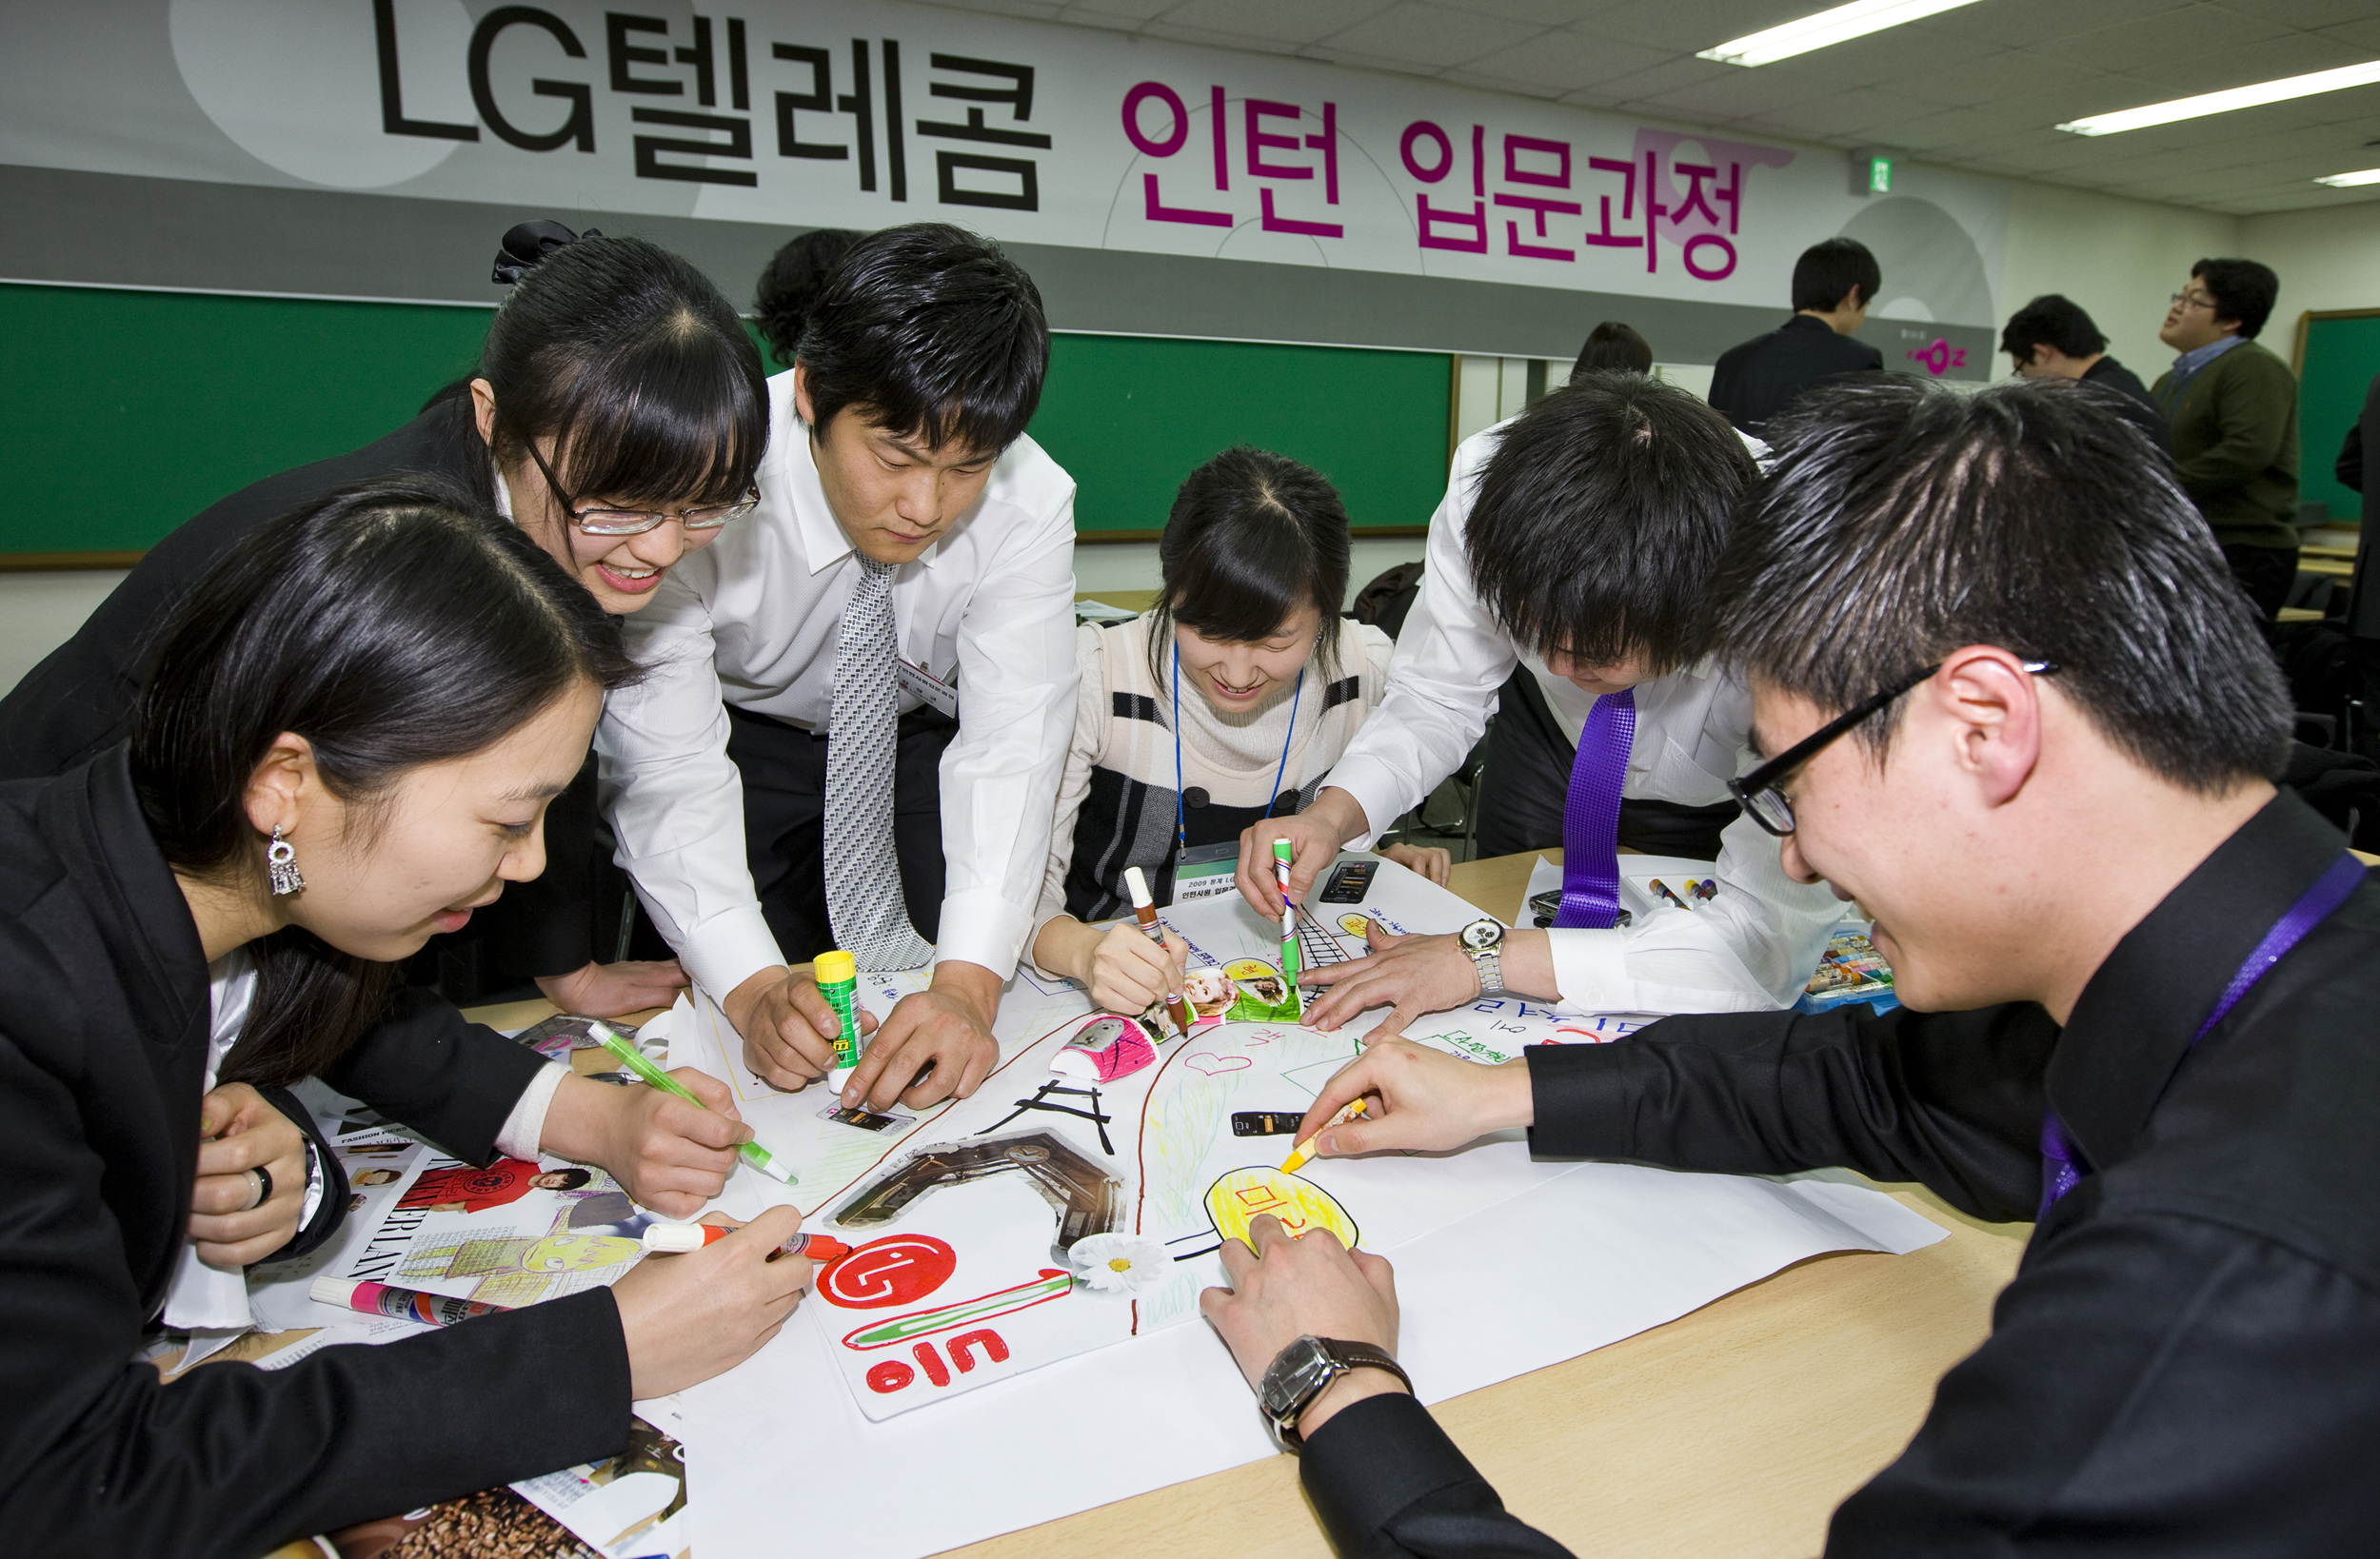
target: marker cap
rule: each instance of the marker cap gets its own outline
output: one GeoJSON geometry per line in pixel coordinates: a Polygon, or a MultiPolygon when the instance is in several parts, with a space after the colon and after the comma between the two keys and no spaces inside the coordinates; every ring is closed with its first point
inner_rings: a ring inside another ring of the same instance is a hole
{"type": "Polygon", "coordinates": [[[1125,870],[1124,877],[1131,901],[1136,909],[1153,906],[1153,897],[1140,868],[1137,866],[1128,866],[1125,870]]]}
{"type": "Polygon", "coordinates": [[[856,961],[854,956],[846,951],[836,950],[819,954],[814,959],[812,965],[814,978],[819,984],[834,983],[853,979],[856,976],[856,961]]]}
{"type": "Polygon", "coordinates": [[[1272,851],[1276,860],[1288,861],[1293,859],[1291,841],[1285,838],[1277,838],[1272,842],[1272,851]]]}
{"type": "Polygon", "coordinates": [[[703,1224],[654,1224],[645,1227],[640,1237],[646,1252],[660,1253],[685,1253],[700,1250],[713,1237],[703,1224]]]}
{"type": "Polygon", "coordinates": [[[325,1276],[314,1278],[309,1287],[309,1296],[315,1301],[340,1308],[350,1308],[356,1293],[364,1285],[361,1280],[325,1276]]]}

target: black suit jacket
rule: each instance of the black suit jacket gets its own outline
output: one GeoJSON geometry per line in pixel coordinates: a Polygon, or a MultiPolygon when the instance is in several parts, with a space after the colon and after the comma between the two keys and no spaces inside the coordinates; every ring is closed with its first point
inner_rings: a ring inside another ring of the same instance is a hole
{"type": "MultiPolygon", "coordinates": [[[[1954,1014],[1789,1013],[1671,1017],[1622,1045],[1530,1048],[1537,1154],[1635,1159],[1700,1172],[1775,1173],[1841,1164],[1886,1181],[1919,1180],[1963,1210],[1993,1220],[2032,1217],[2042,1186],[2037,1136],[2052,1104],[2093,1171],[2035,1227],[2016,1278],[1997,1300],[1991,1340],[1948,1374],[1909,1449],[1835,1513],[1829,1556],[2065,1554],[2200,1556],[2367,1553],[2380,1526],[2380,886],[2368,879],[2193,1048],[2191,1037],[2263,935],[2339,856],[2342,839],[2292,795],[2283,791],[2123,938],[2086,986],[2063,1034],[2031,1003],[1954,1014]]],[[[1558,1555],[1566,1550],[1515,1518],[1411,1397],[1366,1398],[1310,1437],[1301,1472],[1316,1508],[1343,1555],[1558,1555]]]]}
{"type": "Polygon", "coordinates": [[[2160,450],[2172,455],[2171,424],[2146,385],[2117,360],[2103,355],[2082,375],[2081,382],[2114,391],[2127,398],[2116,409],[2148,435],[2160,450]]]}
{"type": "Polygon", "coordinates": [[[2357,423],[2350,428],[2334,466],[2336,480],[2363,495],[2362,526],[2356,554],[2349,612],[2349,632],[2353,638],[2380,638],[2380,583],[2370,576],[2371,536],[2380,525],[2380,483],[2367,483],[2366,451],[2380,446],[2380,376],[2374,376],[2357,423]]]}
{"type": "MultiPolygon", "coordinates": [[[[160,636],[178,604],[224,554],[268,522],[355,483],[410,473],[440,475],[493,507],[493,479],[487,453],[470,422],[467,399],[448,397],[395,431],[361,449],[265,479],[210,505],[152,548],[75,635],[36,666],[0,704],[0,780],[57,775],[124,740],[160,636]]],[[[591,960],[591,897],[596,809],[594,766],[590,759],[570,790],[553,802],[546,823],[548,871],[533,883],[513,884],[460,936],[483,943],[495,969],[521,978],[574,972],[591,960]]]]}
{"type": "Polygon", "coordinates": [[[240,1364],[208,1365],[169,1387],[134,1352],[164,1299],[185,1233],[195,1172],[199,1099],[210,1028],[208,973],[195,923],[144,821],[120,748],[56,779],[0,785],[0,1524],[12,1552],[255,1556],[287,1540],[616,1452],[625,1441],[630,1399],[628,1361],[613,1298],[600,1289],[387,1346],[333,1347],[277,1372],[240,1364]]]}
{"type": "Polygon", "coordinates": [[[1882,369],[1882,355],[1875,346],[1838,334],[1821,319],[1797,313],[1775,330],[1735,346],[1721,356],[1715,368],[1709,401],[1739,429],[1757,436],[1772,417],[1805,390],[1826,379],[1842,374],[1882,369]]]}

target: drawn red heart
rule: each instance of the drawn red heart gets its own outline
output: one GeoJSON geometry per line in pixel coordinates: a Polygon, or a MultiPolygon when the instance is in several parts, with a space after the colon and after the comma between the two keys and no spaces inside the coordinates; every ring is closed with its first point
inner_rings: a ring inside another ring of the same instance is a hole
{"type": "Polygon", "coordinates": [[[1184,1057],[1186,1064],[1212,1077],[1232,1071],[1247,1069],[1252,1063],[1247,1056],[1221,1056],[1209,1053],[1200,1053],[1184,1057]]]}

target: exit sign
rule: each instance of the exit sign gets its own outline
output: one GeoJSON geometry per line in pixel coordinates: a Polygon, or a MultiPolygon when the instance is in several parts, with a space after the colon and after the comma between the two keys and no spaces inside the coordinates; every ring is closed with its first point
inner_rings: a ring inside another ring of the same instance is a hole
{"type": "Polygon", "coordinates": [[[1858,196],[1892,193],[1894,161],[1890,153],[1878,151],[1863,151],[1854,154],[1851,168],[1851,192],[1858,196]]]}

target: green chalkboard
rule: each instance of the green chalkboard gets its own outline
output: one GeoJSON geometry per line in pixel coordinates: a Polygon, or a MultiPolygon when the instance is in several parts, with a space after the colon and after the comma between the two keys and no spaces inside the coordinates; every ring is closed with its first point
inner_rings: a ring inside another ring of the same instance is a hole
{"type": "Polygon", "coordinates": [[[1446,481],[1450,375],[1446,355],[1313,346],[1063,334],[1054,339],[1050,378],[1031,434],[1078,479],[1077,527],[1082,535],[1160,530],[1183,477],[1216,453],[1238,443],[1267,448],[1310,464],[1335,483],[1358,528],[1421,525],[1441,498],[1446,481]]]}
{"type": "Polygon", "coordinates": [[[0,458],[10,478],[0,510],[0,553],[75,553],[145,549],[212,501],[268,475],[367,444],[409,419],[430,392],[470,369],[487,326],[488,309],[30,286],[0,286],[0,381],[15,385],[8,417],[0,420],[0,458]]]}
{"type": "MultiPolygon", "coordinates": [[[[2301,459],[2300,502],[2323,503],[2335,520],[2361,520],[2362,497],[2334,480],[2333,465],[2345,436],[2359,417],[2371,383],[2380,372],[2380,311],[2311,315],[2305,322],[2299,359],[2301,459]]],[[[2380,475],[2380,451],[2367,451],[2368,469],[2380,475]]]]}
{"type": "MultiPolygon", "coordinates": [[[[0,459],[11,478],[0,508],[0,554],[112,553],[143,550],[213,501],[268,474],[361,446],[408,420],[427,396],[472,366],[490,314],[484,308],[0,284],[0,380],[17,386],[0,428],[0,459]]],[[[1031,431],[1079,481],[1078,525],[1086,532],[1153,531],[1161,525],[1177,486],[1190,469],[1232,443],[1257,444],[1310,463],[1337,482],[1359,526],[1422,524],[1444,486],[1449,375],[1444,355],[1138,338],[1056,336],[1047,390],[1031,431]]]]}

